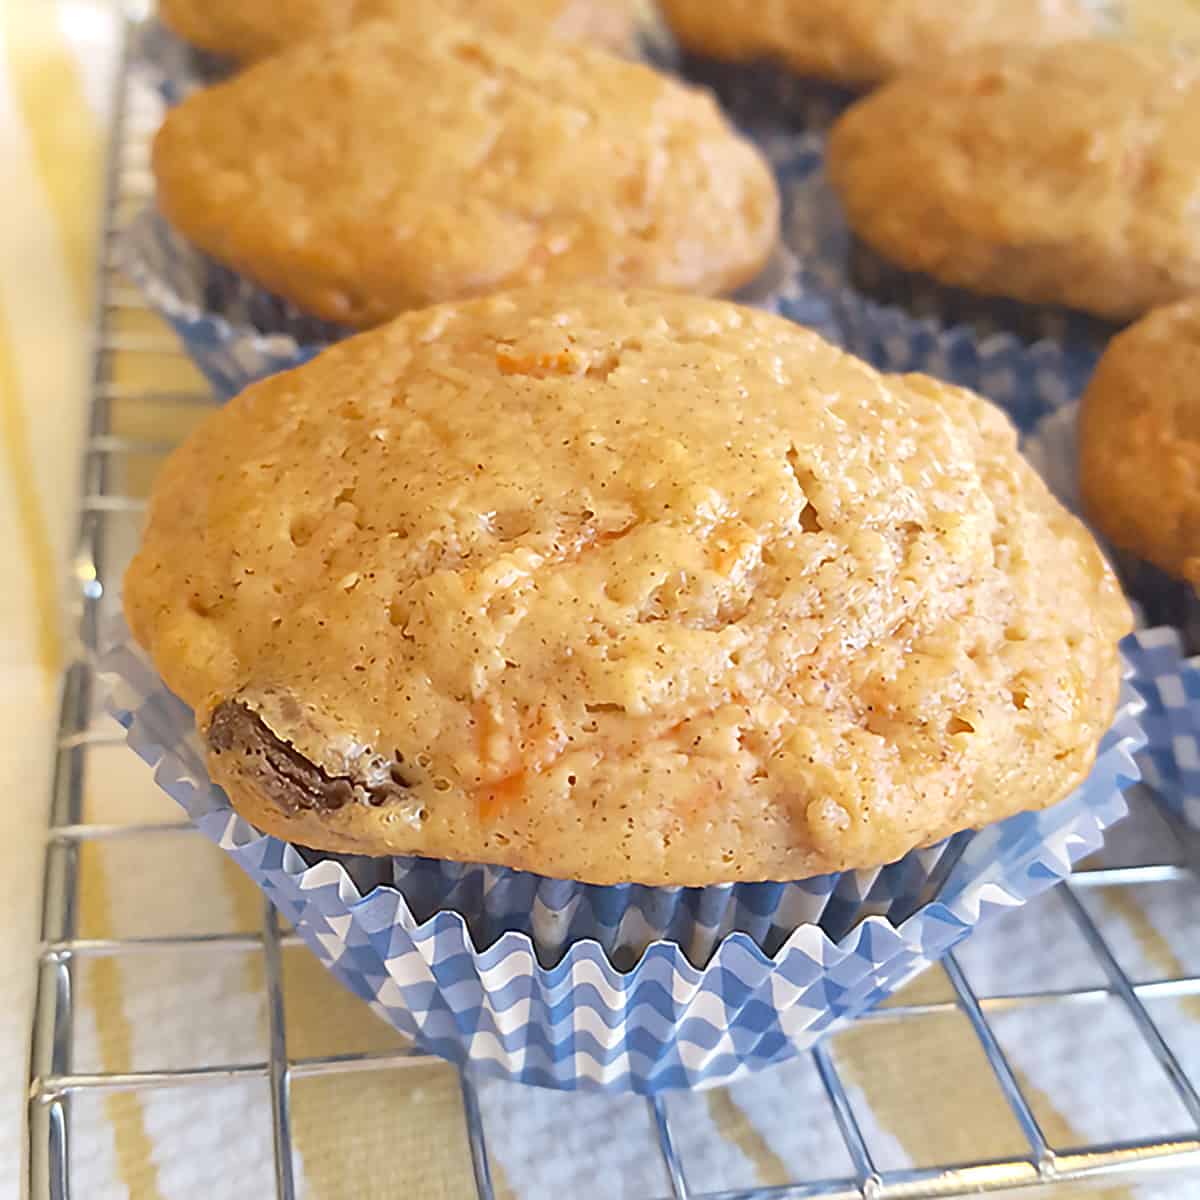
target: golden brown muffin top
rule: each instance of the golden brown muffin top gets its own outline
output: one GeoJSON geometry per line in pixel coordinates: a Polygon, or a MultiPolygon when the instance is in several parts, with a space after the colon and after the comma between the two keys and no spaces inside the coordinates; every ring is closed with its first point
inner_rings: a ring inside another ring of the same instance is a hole
{"type": "Polygon", "coordinates": [[[982,45],[1005,43],[1037,45],[1094,33],[1103,26],[1090,0],[721,0],[660,0],[660,5],[681,43],[698,52],[722,59],[743,60],[766,56],[776,57],[801,74],[857,85],[876,83],[904,71],[925,68],[982,45]]]}
{"type": "Polygon", "coordinates": [[[572,40],[588,41],[615,51],[625,51],[631,47],[644,0],[237,0],[159,0],[158,12],[164,23],[196,47],[243,62],[259,60],[301,42],[343,33],[356,26],[375,19],[393,20],[411,27],[413,22],[439,18],[461,19],[498,33],[519,33],[540,30],[572,40]]]}
{"type": "Polygon", "coordinates": [[[211,771],[255,824],[308,846],[491,862],[587,881],[691,884],[790,877],[887,862],[956,831],[1060,800],[1086,775],[1119,693],[1118,641],[1131,624],[1127,607],[1096,545],[1017,453],[1014,429],[982,398],[922,376],[885,377],[789,321],[729,304],[659,293],[533,289],[408,315],[251,388],[208,420],[169,461],[156,487],[143,544],[124,582],[129,625],[209,737],[211,771]]]}
{"type": "Polygon", "coordinates": [[[160,209],[182,233],[210,255],[316,315],[352,326],[368,327],[407,309],[518,284],[561,282],[657,286],[705,294],[732,291],[759,274],[777,239],[779,203],[774,176],[759,151],[735,133],[708,94],[592,49],[538,39],[503,39],[440,20],[428,26],[373,23],[328,42],[305,44],[187,99],[169,114],[153,146],[160,209]]]}
{"type": "Polygon", "coordinates": [[[1171,574],[1188,580],[1200,593],[1200,296],[1153,312],[1115,338],[1104,355],[1082,402],[1080,425],[1082,486],[1088,511],[1098,528],[1119,547],[1136,553],[1171,574]]]}
{"type": "Polygon", "coordinates": [[[981,50],[929,71],[901,78],[854,105],[836,124],[830,140],[829,171],[854,230],[874,249],[906,268],[929,273],[946,283],[1032,302],[1064,304],[1122,321],[1200,288],[1200,59],[1184,50],[1097,40],[1033,49],[981,50]]]}

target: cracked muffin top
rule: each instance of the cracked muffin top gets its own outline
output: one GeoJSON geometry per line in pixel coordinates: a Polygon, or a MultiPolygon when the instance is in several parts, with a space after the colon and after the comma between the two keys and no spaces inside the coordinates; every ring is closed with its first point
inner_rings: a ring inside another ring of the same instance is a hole
{"type": "Polygon", "coordinates": [[[213,773],[243,814],[265,831],[320,849],[491,862],[596,883],[690,884],[788,878],[887,862],[956,831],[1058,801],[1085,777],[1120,690],[1117,642],[1130,626],[1128,609],[1095,543],[1020,457],[1007,419],[980,397],[922,376],[886,377],[786,320],[726,303],[668,294],[535,288],[409,314],[251,388],[206,421],[162,470],[141,548],[124,582],[127,619],[172,689],[194,707],[213,773]]]}
{"type": "Polygon", "coordinates": [[[303,41],[336,35],[376,18],[408,24],[427,13],[437,18],[466,20],[495,32],[510,34],[539,29],[567,39],[592,42],[618,52],[630,49],[646,4],[643,0],[236,0],[158,0],[158,15],[168,27],[197,47],[244,63],[261,59],[303,41]]]}
{"type": "Polygon", "coordinates": [[[778,240],[779,196],[773,173],[760,152],[734,131],[709,94],[598,50],[540,38],[490,36],[460,22],[415,20],[404,24],[372,23],[336,39],[298,46],[219,85],[193,94],[168,114],[152,148],[158,205],[168,220],[202,251],[316,316],[353,327],[369,327],[411,308],[542,282],[661,287],[703,294],[732,292],[759,274],[778,240]]]}

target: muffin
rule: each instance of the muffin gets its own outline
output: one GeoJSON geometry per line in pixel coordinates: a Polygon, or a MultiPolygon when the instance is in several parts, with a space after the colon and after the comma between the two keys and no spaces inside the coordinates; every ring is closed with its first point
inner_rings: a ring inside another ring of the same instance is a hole
{"type": "Polygon", "coordinates": [[[780,201],[770,166],[753,146],[735,133],[707,94],[596,50],[535,38],[510,39],[439,21],[419,28],[374,22],[330,41],[304,44],[186,100],[169,114],[152,148],[159,207],[170,223],[207,255],[314,316],[349,327],[368,327],[407,309],[523,284],[573,282],[655,286],[707,294],[734,291],[759,273],[775,247],[780,201]]]}
{"type": "Polygon", "coordinates": [[[730,0],[720,5],[707,0],[661,0],[661,7],[678,40],[690,51],[719,60],[747,61],[765,57],[781,61],[799,74],[858,87],[876,84],[899,73],[936,65],[983,45],[1006,43],[1034,46],[1092,34],[1104,27],[1095,5],[1087,0],[884,0],[730,0]]]}
{"type": "Polygon", "coordinates": [[[986,49],[897,80],[853,106],[832,129],[828,171],[852,229],[870,249],[899,267],[975,293],[1080,310],[1119,323],[1200,289],[1200,227],[1194,218],[1200,196],[1200,60],[1183,50],[1094,39],[1031,49],[986,49]]]}
{"type": "Polygon", "coordinates": [[[1121,560],[1130,570],[1129,582],[1152,616],[1165,616],[1164,606],[1173,606],[1172,623],[1190,625],[1194,644],[1200,646],[1200,415],[1200,298],[1195,297],[1154,311],[1113,340],[1082,400],[1079,422],[1080,485],[1087,514],[1107,540],[1133,557],[1121,560]],[[1164,587],[1138,569],[1136,559],[1149,563],[1181,584],[1164,587]]]}
{"type": "Polygon", "coordinates": [[[701,884],[793,879],[890,862],[955,832],[1056,803],[1085,779],[1120,689],[1117,644],[1131,623],[1125,602],[1097,547],[1019,456],[1009,423],[980,397],[924,377],[885,377],[781,317],[679,294],[541,287],[411,313],[252,388],[210,418],[168,462],[156,486],[142,546],[124,582],[128,624],[171,689],[194,709],[213,777],[260,830],[320,850],[490,863],[588,883],[701,884]]]}
{"type": "Polygon", "coordinates": [[[633,43],[643,0],[348,0],[243,0],[236,4],[226,0],[159,0],[158,15],[169,28],[197,48],[241,63],[255,62],[303,41],[337,35],[373,19],[388,19],[408,27],[426,12],[437,18],[460,18],[500,34],[543,30],[568,39],[586,41],[617,51],[627,50],[633,43]]]}

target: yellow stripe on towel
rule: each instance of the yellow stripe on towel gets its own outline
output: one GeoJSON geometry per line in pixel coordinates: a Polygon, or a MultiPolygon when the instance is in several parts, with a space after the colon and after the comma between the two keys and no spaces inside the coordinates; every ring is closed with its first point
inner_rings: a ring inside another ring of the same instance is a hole
{"type": "Polygon", "coordinates": [[[9,555],[22,554],[28,565],[28,586],[31,590],[36,610],[35,625],[37,661],[49,683],[55,678],[62,664],[62,636],[59,618],[60,604],[54,556],[30,458],[25,409],[20,394],[15,352],[4,312],[0,308],[0,441],[2,445],[2,467],[11,482],[17,514],[20,547],[6,547],[9,555]]]}
{"type": "Polygon", "coordinates": [[[62,33],[57,0],[0,0],[0,43],[7,49],[5,71],[30,143],[35,170],[55,222],[81,315],[88,312],[92,303],[95,262],[95,236],[103,187],[102,172],[104,141],[95,115],[87,102],[77,64],[62,33]]]}
{"type": "MultiPolygon", "coordinates": [[[[52,0],[0,0],[0,85],[8,88],[32,157],[35,182],[40,185],[69,277],[67,307],[79,317],[73,329],[81,328],[91,300],[103,141],[96,117],[89,108],[72,53],[60,30],[59,5],[52,0]]],[[[37,608],[37,661],[51,681],[62,665],[63,653],[57,561],[31,458],[32,440],[28,406],[33,400],[21,394],[19,354],[8,313],[0,309],[0,466],[11,480],[19,518],[20,549],[28,565],[28,583],[37,608]]],[[[112,1127],[120,1181],[126,1194],[145,1200],[161,1200],[162,1196],[141,1100],[135,1093],[115,1093],[104,1098],[105,1111],[112,1127]]],[[[117,961],[102,957],[91,964],[89,979],[102,1065],[108,1071],[128,1069],[133,1036],[125,1010],[117,961]]],[[[87,871],[80,900],[100,934],[111,926],[111,906],[102,870],[87,871]]],[[[85,396],[61,396],[63,405],[83,405],[85,396]]],[[[75,350],[82,356],[86,347],[80,342],[75,350]]]]}

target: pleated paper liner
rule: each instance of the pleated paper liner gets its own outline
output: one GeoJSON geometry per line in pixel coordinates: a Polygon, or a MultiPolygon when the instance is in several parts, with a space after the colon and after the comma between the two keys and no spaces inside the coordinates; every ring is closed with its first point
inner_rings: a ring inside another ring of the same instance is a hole
{"type": "Polygon", "coordinates": [[[193,91],[219,83],[232,76],[237,70],[236,63],[231,59],[201,50],[189,44],[152,16],[134,27],[129,50],[131,66],[135,75],[156,92],[169,107],[177,104],[193,91]]]}
{"type": "MultiPolygon", "coordinates": [[[[152,306],[175,330],[188,354],[221,397],[227,399],[255,381],[306,362],[334,342],[355,332],[313,317],[205,255],[174,230],[153,207],[137,215],[122,236],[118,251],[122,266],[152,306]]],[[[761,274],[731,299],[768,310],[780,310],[786,304],[790,317],[829,331],[833,325],[830,306],[819,295],[800,295],[796,287],[799,270],[788,246],[781,240],[761,274]]]]}
{"type": "Polygon", "coordinates": [[[1156,652],[1173,667],[1149,675],[1136,686],[1147,704],[1143,718],[1150,741],[1141,761],[1146,782],[1166,806],[1195,830],[1200,830],[1200,656],[1182,660],[1180,641],[1172,629],[1157,630],[1161,640],[1156,652]]]}
{"type": "MultiPolygon", "coordinates": [[[[674,64],[679,73],[689,80],[712,89],[730,116],[742,127],[753,132],[825,132],[847,108],[870,91],[886,82],[853,85],[804,75],[769,53],[744,61],[728,61],[681,48],[674,64]]],[[[1125,25],[1126,0],[1082,0],[1098,19],[1096,33],[1102,35],[1118,33],[1125,25]]],[[[836,21],[835,15],[827,18],[831,24],[836,21]]],[[[730,13],[730,23],[739,19],[730,13]]]]}
{"type": "Polygon", "coordinates": [[[930,320],[945,327],[966,327],[980,340],[997,335],[1007,335],[1029,346],[1044,340],[1099,352],[1123,326],[1060,305],[1030,304],[1004,297],[989,296],[941,283],[927,275],[899,267],[872,249],[866,242],[851,231],[848,243],[846,273],[850,288],[881,306],[905,312],[918,320],[930,320]]]}
{"type": "Polygon", "coordinates": [[[144,294],[148,302],[174,329],[189,355],[220,397],[228,399],[255,381],[302,364],[351,331],[309,315],[206,256],[175,232],[154,208],[147,208],[135,218],[122,236],[119,251],[122,266],[144,294]]]}
{"type": "MultiPolygon", "coordinates": [[[[1111,546],[1093,525],[1092,530],[1120,578],[1127,593],[1138,605],[1143,624],[1149,626],[1173,626],[1179,631],[1184,654],[1200,655],[1200,597],[1187,582],[1173,577],[1133,553],[1111,546]]],[[[1042,418],[1023,442],[1022,451],[1039,471],[1059,500],[1074,512],[1083,516],[1079,479],[1078,427],[1079,402],[1072,402],[1042,418]]]]}
{"type": "Polygon", "coordinates": [[[745,131],[761,138],[776,134],[826,130],[862,92],[822,80],[801,77],[781,63],[766,57],[747,62],[728,62],[684,50],[678,54],[675,66],[679,74],[688,81],[711,89],[732,120],[745,131]]]}
{"type": "Polygon", "coordinates": [[[1071,797],[1043,812],[1023,813],[882,868],[790,883],[693,889],[593,887],[479,866],[448,865],[415,858],[365,859],[316,854],[263,835],[239,817],[208,775],[189,709],[169,693],[137,647],[122,641],[102,662],[114,712],[127,728],[129,744],[154,768],[157,782],[182,805],[201,830],[236,859],[338,978],[394,1025],[433,1053],[519,1081],[558,1088],[594,1087],[647,1092],[720,1083],[800,1053],[830,1028],[865,1011],[945,953],[990,912],[1022,904],[1066,876],[1074,862],[1101,846],[1104,829],[1126,812],[1121,792],[1140,776],[1133,757],[1144,741],[1136,682],[1152,663],[1141,638],[1125,643],[1127,682],[1117,720],[1103,741],[1093,773],[1071,797]]]}
{"type": "MultiPolygon", "coordinates": [[[[153,209],[144,210],[132,223],[120,242],[121,263],[153,306],[175,329],[192,359],[223,399],[230,397],[254,381],[304,362],[351,331],[300,312],[296,307],[209,258],[180,235],[153,209]]],[[[762,274],[731,298],[739,302],[780,312],[833,338],[838,337],[830,297],[808,286],[792,243],[784,236],[762,274]]],[[[171,103],[199,85],[212,82],[229,72],[220,60],[192,49],[154,19],[141,24],[131,53],[138,72],[171,103]]],[[[800,170],[812,170],[820,163],[807,148],[797,155],[795,133],[777,123],[772,130],[760,129],[760,145],[779,169],[784,187],[785,229],[792,223],[790,207],[799,196],[791,190],[800,170]]],[[[677,47],[660,22],[649,16],[643,23],[642,49],[648,61],[666,70],[681,66],[677,47]]],[[[775,106],[768,100],[761,111],[771,112],[775,106]]]]}
{"type": "MultiPolygon", "coordinates": [[[[1130,685],[1089,780],[1062,804],[954,838],[884,868],[792,883],[697,889],[595,888],[492,868],[408,859],[347,858],[316,853],[266,837],[242,820],[208,778],[189,710],[169,693],[138,651],[124,642],[102,664],[131,744],[201,829],[245,869],[333,973],[390,1023],[434,1053],[519,1081],[553,1087],[658,1090],[720,1083],[794,1056],[830,1029],[860,1014],[940,957],[991,912],[1022,904],[1067,875],[1075,861],[1099,848],[1105,828],[1125,813],[1121,791],[1139,777],[1132,755],[1143,743],[1140,692],[1174,677],[1151,633],[1125,643],[1130,685]]],[[[1075,349],[1046,341],[1031,348],[1007,334],[979,340],[972,329],[946,331],[870,300],[861,311],[847,269],[848,234],[822,185],[823,142],[777,126],[762,137],[784,186],[786,252],[774,262],[769,284],[752,299],[829,333],[875,362],[947,374],[1000,400],[1025,428],[1078,391],[1075,349]]],[[[302,362],[344,331],[320,324],[202,258],[151,212],[138,220],[124,246],[126,264],[219,390],[230,395],[252,379],[302,362]]]]}
{"type": "MultiPolygon", "coordinates": [[[[1079,314],[976,298],[888,266],[856,243],[824,172],[825,137],[818,132],[795,132],[807,119],[789,119],[779,90],[803,87],[793,79],[753,67],[707,64],[686,56],[678,60],[685,77],[701,79],[707,71],[725,72],[724,98],[773,163],[783,193],[784,215],[781,246],[765,274],[735,299],[779,311],[802,324],[811,325],[884,371],[924,371],[978,391],[1002,405],[1025,433],[1047,413],[1079,395],[1094,368],[1111,327],[1079,314]]],[[[123,246],[124,263],[179,333],[198,364],[224,395],[231,395],[252,380],[306,360],[343,331],[317,322],[206,259],[150,212],[137,219],[123,246]]],[[[831,113],[845,96],[825,104],[831,113]]]]}
{"type": "Polygon", "coordinates": [[[1114,549],[1110,555],[1125,589],[1140,605],[1147,624],[1173,626],[1179,630],[1184,652],[1190,655],[1200,655],[1200,596],[1192,586],[1183,580],[1175,578],[1133,553],[1114,549]]]}
{"type": "Polygon", "coordinates": [[[798,293],[816,295],[830,306],[841,345],[886,372],[925,372],[979,392],[1003,407],[1022,431],[1028,432],[1042,417],[1080,394],[1103,350],[1102,326],[1087,318],[1057,310],[1027,311],[1026,319],[1039,323],[1042,336],[1034,340],[1005,327],[1005,316],[1022,307],[970,299],[972,323],[962,323],[951,310],[964,295],[908,277],[907,304],[893,303],[902,273],[891,271],[891,294],[881,282],[887,271],[873,258],[880,296],[864,286],[865,258],[846,222],[843,209],[825,174],[825,140],[816,134],[796,138],[786,154],[776,152],[777,172],[786,193],[788,220],[783,235],[799,265],[798,293]],[[983,317],[990,310],[991,324],[983,317]]]}
{"type": "MultiPolygon", "coordinates": [[[[1142,624],[1158,627],[1142,635],[1150,666],[1135,682],[1147,704],[1144,717],[1150,741],[1142,761],[1146,782],[1172,811],[1200,830],[1200,600],[1193,589],[1133,555],[1114,550],[1093,530],[1138,608],[1142,624]]],[[[1023,451],[1065,506],[1080,513],[1077,434],[1078,404],[1070,404],[1044,418],[1025,440],[1023,451]]]]}

